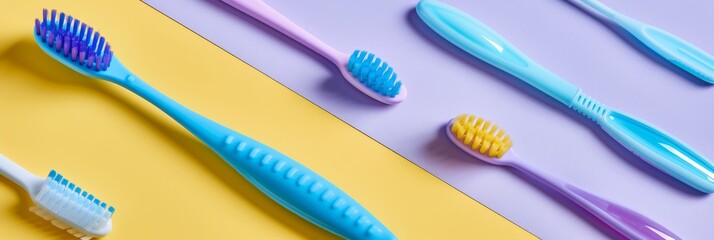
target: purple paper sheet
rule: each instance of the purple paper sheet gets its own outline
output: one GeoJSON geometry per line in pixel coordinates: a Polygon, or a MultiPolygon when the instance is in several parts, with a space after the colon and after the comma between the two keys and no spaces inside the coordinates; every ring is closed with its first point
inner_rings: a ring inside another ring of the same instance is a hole
{"type": "MultiPolygon", "coordinates": [[[[685,239],[711,239],[714,235],[714,198],[697,192],[648,165],[617,144],[594,125],[530,87],[466,54],[439,37],[422,23],[414,11],[415,0],[390,0],[337,1],[332,0],[290,1],[265,0],[272,6],[302,27],[332,46],[345,52],[362,49],[375,53],[393,66],[409,90],[408,100],[396,106],[386,106],[364,96],[349,85],[330,62],[270,28],[217,0],[144,0],[148,4],[261,71],[483,204],[536,235],[546,239],[600,239],[613,236],[590,223],[589,215],[572,207],[564,207],[565,201],[553,198],[514,172],[480,162],[461,152],[445,138],[443,127],[449,119],[461,113],[472,113],[494,121],[508,131],[515,143],[514,150],[538,167],[597,195],[633,209],[657,221],[685,239]]],[[[569,2],[561,0],[443,0],[476,17],[493,28],[532,58],[602,102],[650,122],[681,139],[704,155],[714,159],[714,88],[700,84],[631,43],[611,28],[569,2]]],[[[605,0],[606,4],[628,15],[671,32],[710,53],[714,53],[714,34],[708,24],[714,22],[714,1],[689,0],[671,1],[632,0],[628,1],[605,0]]],[[[251,81],[251,79],[226,79],[226,81],[251,81]]]]}

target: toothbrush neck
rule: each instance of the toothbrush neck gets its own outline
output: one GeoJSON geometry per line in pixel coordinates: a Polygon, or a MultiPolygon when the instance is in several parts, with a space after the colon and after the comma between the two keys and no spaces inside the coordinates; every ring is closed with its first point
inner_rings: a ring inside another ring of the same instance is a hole
{"type": "Polygon", "coordinates": [[[0,174],[6,177],[13,182],[24,189],[31,195],[37,194],[38,189],[35,188],[35,182],[41,181],[41,179],[26,170],[17,164],[0,154],[0,174]]]}
{"type": "Polygon", "coordinates": [[[607,6],[601,2],[596,0],[579,0],[584,3],[596,11],[612,21],[621,25],[626,28],[637,27],[640,23],[629,17],[607,6]]]}
{"type": "Polygon", "coordinates": [[[223,0],[223,1],[250,16],[262,22],[305,46],[326,58],[336,64],[342,63],[349,56],[331,47],[314,36],[296,24],[262,1],[256,0],[223,0]]]}
{"type": "Polygon", "coordinates": [[[620,13],[605,5],[601,2],[597,0],[579,0],[596,11],[610,19],[615,20],[621,17],[622,16],[620,13]]]}
{"type": "Polygon", "coordinates": [[[567,195],[565,187],[568,184],[561,180],[551,176],[531,166],[523,161],[518,160],[518,156],[514,156],[509,166],[525,174],[527,178],[542,186],[544,186],[557,191],[562,194],[567,195]]]}
{"type": "Polygon", "coordinates": [[[348,57],[347,55],[333,48],[327,44],[290,21],[285,19],[283,24],[269,24],[279,31],[327,59],[337,65],[343,63],[348,57]]]}
{"type": "Polygon", "coordinates": [[[189,131],[209,146],[214,146],[219,143],[223,138],[227,128],[213,121],[198,114],[178,103],[149,85],[134,75],[129,73],[123,81],[112,81],[117,84],[133,92],[154,105],[171,117],[189,131]]]}

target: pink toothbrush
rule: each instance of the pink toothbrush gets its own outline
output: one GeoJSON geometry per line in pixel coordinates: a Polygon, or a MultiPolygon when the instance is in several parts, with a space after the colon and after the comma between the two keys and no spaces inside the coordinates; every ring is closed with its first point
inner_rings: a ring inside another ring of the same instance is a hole
{"type": "Polygon", "coordinates": [[[269,6],[261,0],[222,0],[227,4],[260,21],[307,47],[326,58],[336,65],[340,70],[344,78],[351,84],[365,94],[377,100],[386,104],[395,104],[404,100],[407,96],[407,92],[401,81],[397,79],[397,75],[389,65],[373,54],[360,50],[355,50],[350,56],[331,47],[306,31],[269,6]]]}

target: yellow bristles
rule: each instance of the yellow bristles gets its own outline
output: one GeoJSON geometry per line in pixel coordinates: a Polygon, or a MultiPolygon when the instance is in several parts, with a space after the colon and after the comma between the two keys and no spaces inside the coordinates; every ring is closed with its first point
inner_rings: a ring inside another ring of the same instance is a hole
{"type": "Polygon", "coordinates": [[[491,157],[500,158],[509,150],[512,145],[509,135],[505,131],[489,121],[487,121],[482,118],[477,118],[473,115],[462,114],[455,119],[450,129],[456,138],[464,144],[474,150],[491,157]]]}

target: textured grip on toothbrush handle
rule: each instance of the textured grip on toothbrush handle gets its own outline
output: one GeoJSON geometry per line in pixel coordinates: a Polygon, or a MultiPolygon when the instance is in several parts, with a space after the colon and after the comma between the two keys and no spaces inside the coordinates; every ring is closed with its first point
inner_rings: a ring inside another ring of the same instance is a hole
{"type": "Polygon", "coordinates": [[[147,100],[169,115],[216,152],[236,170],[264,193],[283,206],[309,221],[331,232],[348,239],[362,239],[391,240],[397,238],[372,215],[358,203],[336,186],[294,160],[269,147],[251,139],[202,116],[179,104],[147,84],[136,76],[130,75],[113,81],[147,100]],[[133,79],[130,81],[121,81],[121,79],[133,79]]]}
{"type": "Polygon", "coordinates": [[[616,231],[629,239],[680,239],[677,235],[650,219],[634,211],[596,196],[556,178],[547,175],[539,172],[535,169],[525,164],[521,161],[518,160],[510,165],[538,180],[542,185],[551,189],[574,202],[580,207],[593,215],[616,231]]]}
{"type": "Polygon", "coordinates": [[[519,78],[568,106],[578,90],[575,86],[542,67],[522,53],[497,33],[471,16],[451,6],[432,0],[421,0],[416,8],[417,13],[424,22],[437,33],[460,48],[474,56],[506,72],[519,78]]]}
{"type": "Polygon", "coordinates": [[[597,123],[615,140],[635,154],[653,166],[698,190],[707,193],[714,193],[714,166],[707,159],[679,140],[654,126],[613,109],[609,109],[604,105],[580,91],[576,95],[569,107],[582,114],[597,123]]]}
{"type": "Polygon", "coordinates": [[[611,137],[635,154],[653,166],[698,190],[707,193],[714,193],[714,166],[707,159],[679,140],[654,126],[613,109],[608,109],[605,105],[579,91],[569,107],[598,123],[611,137]]]}
{"type": "Polygon", "coordinates": [[[341,60],[348,57],[344,54],[333,48],[320,40],[290,20],[261,0],[222,0],[227,4],[256,19],[284,34],[321,55],[336,64],[339,64],[341,60]]]}
{"type": "Polygon", "coordinates": [[[219,151],[228,162],[250,180],[257,187],[287,208],[316,224],[340,236],[350,239],[396,239],[377,219],[348,195],[335,186],[312,171],[286,156],[256,141],[236,133],[227,133],[219,151]]]}

